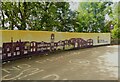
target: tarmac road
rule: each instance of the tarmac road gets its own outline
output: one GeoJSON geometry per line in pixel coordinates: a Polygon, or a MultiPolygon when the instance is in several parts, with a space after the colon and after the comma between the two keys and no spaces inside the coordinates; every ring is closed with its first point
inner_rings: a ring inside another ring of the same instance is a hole
{"type": "Polygon", "coordinates": [[[106,46],[98,47],[83,49],[67,51],[56,53],[50,54],[47,56],[35,56],[31,58],[27,59],[22,59],[10,62],[3,65],[2,72],[2,79],[5,80],[117,80],[118,78],[118,46],[116,45],[112,46],[106,46]]]}

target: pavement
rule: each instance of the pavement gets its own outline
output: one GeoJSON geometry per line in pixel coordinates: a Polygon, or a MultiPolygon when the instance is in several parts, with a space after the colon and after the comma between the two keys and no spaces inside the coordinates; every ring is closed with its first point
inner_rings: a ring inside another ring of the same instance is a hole
{"type": "Polygon", "coordinates": [[[50,54],[46,54],[46,56],[40,56],[40,55],[32,57],[33,58],[27,58],[21,59],[7,63],[2,65],[2,80],[118,80],[118,46],[116,45],[112,46],[104,46],[91,48],[75,50],[68,51],[64,51],[50,54]]]}

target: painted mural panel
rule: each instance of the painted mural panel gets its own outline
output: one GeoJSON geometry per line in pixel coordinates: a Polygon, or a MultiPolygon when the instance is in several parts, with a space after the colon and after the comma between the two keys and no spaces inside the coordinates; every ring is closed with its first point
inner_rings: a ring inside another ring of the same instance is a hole
{"type": "Polygon", "coordinates": [[[43,54],[56,51],[57,50],[63,50],[74,49],[87,48],[92,47],[97,45],[101,45],[110,44],[110,33],[78,33],[60,32],[56,32],[38,31],[1,31],[2,35],[2,40],[1,44],[2,50],[2,60],[5,61],[9,61],[13,60],[30,56],[37,54],[37,55],[42,54],[43,54]]]}
{"type": "Polygon", "coordinates": [[[110,38],[110,33],[74,33],[70,32],[72,33],[68,32],[55,32],[39,31],[0,31],[1,34],[2,32],[1,36],[2,34],[2,42],[0,44],[2,47],[2,43],[5,42],[10,42],[12,37],[14,42],[15,41],[16,41],[20,39],[23,41],[35,41],[39,42],[41,41],[48,42],[52,41],[49,39],[51,38],[51,34],[52,34],[56,35],[53,37],[55,37],[54,41],[57,41],[55,42],[62,40],[67,40],[71,38],[83,38],[85,40],[89,39],[93,39],[93,45],[97,45],[110,44],[110,40],[111,36],[110,38]]]}

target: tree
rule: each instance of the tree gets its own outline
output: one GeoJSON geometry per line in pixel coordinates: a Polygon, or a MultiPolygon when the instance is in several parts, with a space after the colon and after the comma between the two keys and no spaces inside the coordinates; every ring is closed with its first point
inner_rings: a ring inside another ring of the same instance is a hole
{"type": "Polygon", "coordinates": [[[20,30],[25,30],[27,26],[28,23],[29,25],[28,21],[30,13],[30,11],[29,13],[30,7],[28,5],[32,3],[20,2],[2,2],[2,8],[3,16],[2,14],[3,20],[1,21],[4,21],[4,24],[10,23],[8,24],[10,25],[6,28],[5,27],[4,25],[3,27],[3,29],[8,29],[13,30],[14,28],[15,27],[16,27],[20,30]],[[6,23],[5,22],[6,20],[6,23]]]}
{"type": "Polygon", "coordinates": [[[28,30],[39,30],[52,31],[54,26],[55,26],[56,22],[55,24],[56,20],[55,22],[56,17],[56,13],[57,9],[56,8],[55,3],[51,2],[44,2],[38,3],[38,2],[33,6],[35,7],[32,11],[31,19],[30,20],[32,23],[32,25],[30,29],[28,30]]]}
{"type": "Polygon", "coordinates": [[[106,30],[105,25],[105,15],[112,13],[111,7],[109,6],[113,3],[111,2],[81,2],[78,10],[79,13],[78,18],[80,24],[77,30],[79,32],[108,32],[111,30],[108,30],[110,28],[106,28],[108,29],[106,30]]]}
{"type": "Polygon", "coordinates": [[[67,2],[2,2],[2,25],[3,29],[8,29],[12,30],[16,28],[19,30],[34,30],[51,31],[70,31],[74,29],[75,31],[75,28],[76,22],[75,22],[77,17],[76,16],[76,12],[70,10],[69,7],[69,3],[67,2]],[[8,23],[9,26],[6,26],[7,22],[8,23]]]}
{"type": "Polygon", "coordinates": [[[120,7],[120,2],[116,3],[114,3],[113,11],[113,15],[112,13],[111,18],[114,19],[110,21],[112,21],[112,24],[114,27],[111,32],[112,32],[112,38],[119,38],[120,40],[120,22],[119,24],[120,16],[120,10],[119,5],[120,7]]]}
{"type": "Polygon", "coordinates": [[[68,31],[69,27],[67,26],[68,22],[67,18],[68,20],[69,8],[69,3],[63,2],[58,2],[60,3],[56,3],[57,9],[57,19],[56,19],[58,23],[56,30],[59,31],[64,31],[62,32],[68,31]]]}

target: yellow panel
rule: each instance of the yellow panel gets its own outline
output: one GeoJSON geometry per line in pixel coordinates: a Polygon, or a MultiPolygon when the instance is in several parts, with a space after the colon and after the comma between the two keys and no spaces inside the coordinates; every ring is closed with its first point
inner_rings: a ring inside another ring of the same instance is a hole
{"type": "Polygon", "coordinates": [[[55,36],[55,41],[65,40],[67,39],[69,40],[71,38],[83,38],[85,40],[89,39],[93,39],[93,45],[97,45],[110,44],[110,40],[111,36],[110,38],[110,33],[82,33],[66,32],[57,32],[41,31],[29,31],[13,30],[0,30],[0,35],[1,33],[0,40],[1,38],[0,46],[2,46],[2,43],[5,42],[10,42],[12,37],[14,41],[16,41],[20,39],[23,41],[35,41],[39,42],[41,41],[50,42],[52,32],[55,36]],[[100,43],[98,43],[98,42],[98,37],[99,35],[100,43]],[[103,42],[106,41],[108,42],[103,42]]]}

